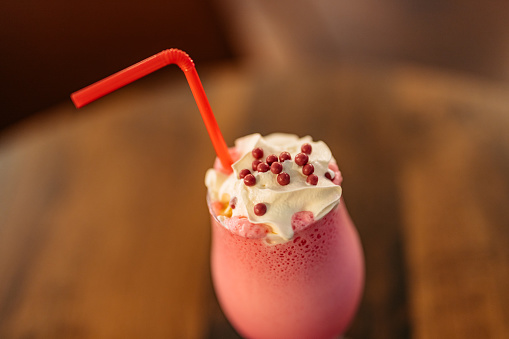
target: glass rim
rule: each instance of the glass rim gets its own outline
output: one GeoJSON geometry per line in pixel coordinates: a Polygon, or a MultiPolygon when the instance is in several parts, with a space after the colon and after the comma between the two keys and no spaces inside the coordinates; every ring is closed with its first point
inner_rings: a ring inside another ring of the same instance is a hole
{"type": "Polygon", "coordinates": [[[213,210],[211,206],[211,200],[210,195],[207,191],[206,197],[207,207],[209,211],[210,216],[212,216],[216,222],[221,223],[221,222],[216,214],[213,210]]]}

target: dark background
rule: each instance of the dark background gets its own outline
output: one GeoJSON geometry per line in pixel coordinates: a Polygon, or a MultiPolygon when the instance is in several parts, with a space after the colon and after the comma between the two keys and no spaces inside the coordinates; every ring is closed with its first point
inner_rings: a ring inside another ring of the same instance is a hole
{"type": "Polygon", "coordinates": [[[367,59],[377,62],[412,62],[499,81],[507,81],[509,76],[509,3],[504,0],[495,0],[486,2],[453,0],[437,1],[370,0],[348,1],[318,0],[245,1],[223,0],[191,0],[181,1],[159,0],[93,1],[79,2],[56,0],[25,0],[3,2],[0,13],[0,131],[24,118],[68,99],[70,93],[164,49],[174,47],[185,50],[202,66],[210,63],[236,60],[247,56],[267,64],[275,62],[263,58],[274,58],[286,63],[296,59],[333,62],[342,59],[367,59]]]}
{"type": "Polygon", "coordinates": [[[184,50],[202,65],[219,61],[230,61],[248,56],[268,64],[263,58],[278,58],[285,63],[298,58],[314,62],[318,60],[361,59],[366,58],[378,62],[412,62],[500,81],[507,81],[509,76],[509,3],[504,0],[495,0],[486,2],[451,0],[440,1],[366,0],[353,1],[311,0],[277,1],[191,0],[181,1],[159,0],[93,1],[79,2],[59,0],[25,0],[21,1],[6,1],[1,5],[0,18],[0,131],[25,117],[68,99],[70,93],[136,62],[167,48],[176,47],[184,50]]]}
{"type": "Polygon", "coordinates": [[[181,48],[201,63],[231,58],[233,54],[224,27],[217,17],[216,8],[208,0],[164,1],[160,0],[90,1],[80,2],[60,0],[24,0],[20,1],[3,1],[0,13],[0,130],[36,112],[68,99],[70,93],[162,50],[173,47],[181,48]]]}

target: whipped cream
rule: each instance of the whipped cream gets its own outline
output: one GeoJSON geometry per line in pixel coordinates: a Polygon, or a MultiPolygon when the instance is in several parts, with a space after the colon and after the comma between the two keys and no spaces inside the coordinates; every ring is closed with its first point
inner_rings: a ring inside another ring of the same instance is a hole
{"type": "Polygon", "coordinates": [[[270,242],[283,242],[292,238],[294,233],[292,226],[292,217],[296,213],[305,211],[313,213],[313,219],[317,220],[323,217],[339,204],[342,190],[338,184],[339,180],[332,180],[340,173],[329,169],[329,164],[336,168],[336,163],[327,145],[321,141],[314,142],[310,136],[300,137],[290,134],[276,133],[263,137],[259,134],[253,134],[235,140],[235,152],[241,157],[232,165],[233,173],[228,174],[216,169],[209,169],[206,174],[205,183],[208,189],[209,199],[214,202],[222,202],[225,207],[224,211],[217,216],[224,226],[228,218],[236,217],[247,218],[252,224],[265,224],[271,229],[267,235],[270,242]],[[286,185],[281,185],[277,180],[277,175],[270,171],[260,172],[252,170],[252,164],[255,159],[251,151],[256,148],[262,148],[264,155],[260,160],[264,162],[267,156],[273,154],[278,156],[283,152],[291,153],[291,160],[282,161],[282,171],[288,173],[291,181],[286,185]],[[303,166],[299,166],[295,160],[297,154],[301,153],[301,146],[306,143],[311,145],[312,150],[308,157],[308,164],[312,164],[314,168],[313,174],[319,178],[315,186],[307,182],[307,175],[303,174],[303,166]],[[239,179],[239,172],[244,169],[249,169],[256,179],[256,183],[252,186],[246,185],[243,179],[239,179]],[[260,203],[266,205],[266,212],[262,215],[256,215],[254,206],[260,203]]]}

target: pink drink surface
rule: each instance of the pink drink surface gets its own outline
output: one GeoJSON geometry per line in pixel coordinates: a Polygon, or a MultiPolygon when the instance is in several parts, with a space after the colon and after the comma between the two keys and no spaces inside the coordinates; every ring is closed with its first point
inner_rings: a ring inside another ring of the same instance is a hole
{"type": "Polygon", "coordinates": [[[235,328],[243,337],[264,339],[273,338],[332,338],[345,332],[354,315],[360,301],[364,280],[364,263],[360,240],[341,198],[340,205],[322,218],[301,230],[296,229],[294,237],[288,242],[275,245],[267,244],[264,238],[248,238],[233,233],[222,225],[212,215],[212,272],[216,293],[224,312],[235,328]]]}

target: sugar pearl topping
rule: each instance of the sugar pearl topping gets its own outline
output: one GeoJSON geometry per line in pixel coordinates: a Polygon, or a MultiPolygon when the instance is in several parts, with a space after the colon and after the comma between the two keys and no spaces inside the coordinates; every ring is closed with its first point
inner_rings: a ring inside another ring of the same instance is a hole
{"type": "Polygon", "coordinates": [[[235,152],[241,156],[232,166],[233,172],[231,176],[213,168],[207,172],[206,183],[211,201],[220,201],[227,207],[231,197],[236,197],[235,208],[231,208],[231,214],[217,217],[220,221],[232,217],[246,218],[253,224],[265,224],[270,230],[266,237],[269,242],[283,242],[292,238],[294,232],[291,225],[292,216],[298,212],[307,211],[313,214],[314,220],[319,220],[339,204],[342,188],[326,177],[335,178],[337,167],[330,151],[326,144],[320,141],[315,142],[309,137],[300,138],[289,134],[273,134],[263,137],[257,133],[238,139],[235,143],[235,152]],[[261,213],[263,208],[256,204],[264,204],[265,210],[261,213]],[[328,169],[333,164],[334,172],[328,169]]]}
{"type": "Polygon", "coordinates": [[[285,151],[283,152],[281,152],[279,156],[279,161],[282,162],[286,161],[287,160],[291,160],[291,154],[289,152],[285,151]]]}
{"type": "Polygon", "coordinates": [[[282,164],[278,162],[273,162],[271,166],[271,172],[275,174],[277,174],[281,173],[283,168],[282,164]]]}
{"type": "Polygon", "coordinates": [[[253,171],[257,171],[257,169],[258,165],[262,162],[259,160],[254,160],[251,165],[251,167],[253,171]]]}
{"type": "Polygon", "coordinates": [[[243,179],[244,184],[247,186],[254,186],[256,183],[256,177],[252,174],[247,174],[243,179]]]}
{"type": "Polygon", "coordinates": [[[325,175],[326,178],[330,180],[333,180],[333,178],[330,172],[326,172],[325,175]]]}
{"type": "Polygon", "coordinates": [[[302,169],[302,173],[305,175],[309,176],[310,175],[314,172],[314,166],[312,164],[308,163],[309,164],[304,165],[302,169]]]}
{"type": "Polygon", "coordinates": [[[239,173],[239,179],[243,179],[246,175],[251,174],[251,171],[248,169],[242,169],[239,173]]]}
{"type": "Polygon", "coordinates": [[[237,199],[238,198],[235,197],[231,198],[229,204],[230,208],[235,209],[237,203],[237,199]]]}
{"type": "Polygon", "coordinates": [[[288,185],[290,182],[290,176],[289,174],[285,172],[281,172],[281,173],[277,175],[277,181],[279,185],[284,186],[288,185]]]}
{"type": "Polygon", "coordinates": [[[308,162],[309,158],[306,154],[302,153],[298,153],[295,157],[295,163],[300,166],[304,166],[308,162]]]}
{"type": "Polygon", "coordinates": [[[318,176],[314,174],[312,174],[307,177],[306,182],[311,185],[317,185],[318,181],[318,176]]]}
{"type": "Polygon", "coordinates": [[[254,206],[253,210],[255,214],[255,215],[259,216],[263,216],[267,211],[267,206],[263,203],[259,203],[255,205],[254,206]]]}
{"type": "Polygon", "coordinates": [[[312,151],[312,146],[308,143],[306,143],[301,146],[301,152],[310,155],[312,151]]]}
{"type": "Polygon", "coordinates": [[[278,161],[278,157],[276,155],[272,154],[270,155],[266,158],[266,162],[269,166],[273,163],[278,161]]]}
{"type": "Polygon", "coordinates": [[[263,157],[264,153],[262,149],[258,147],[257,147],[252,150],[252,154],[255,159],[261,159],[263,157]]]}
{"type": "Polygon", "coordinates": [[[258,172],[263,172],[261,173],[269,171],[270,167],[267,163],[263,162],[262,162],[258,164],[257,169],[258,172]]]}

